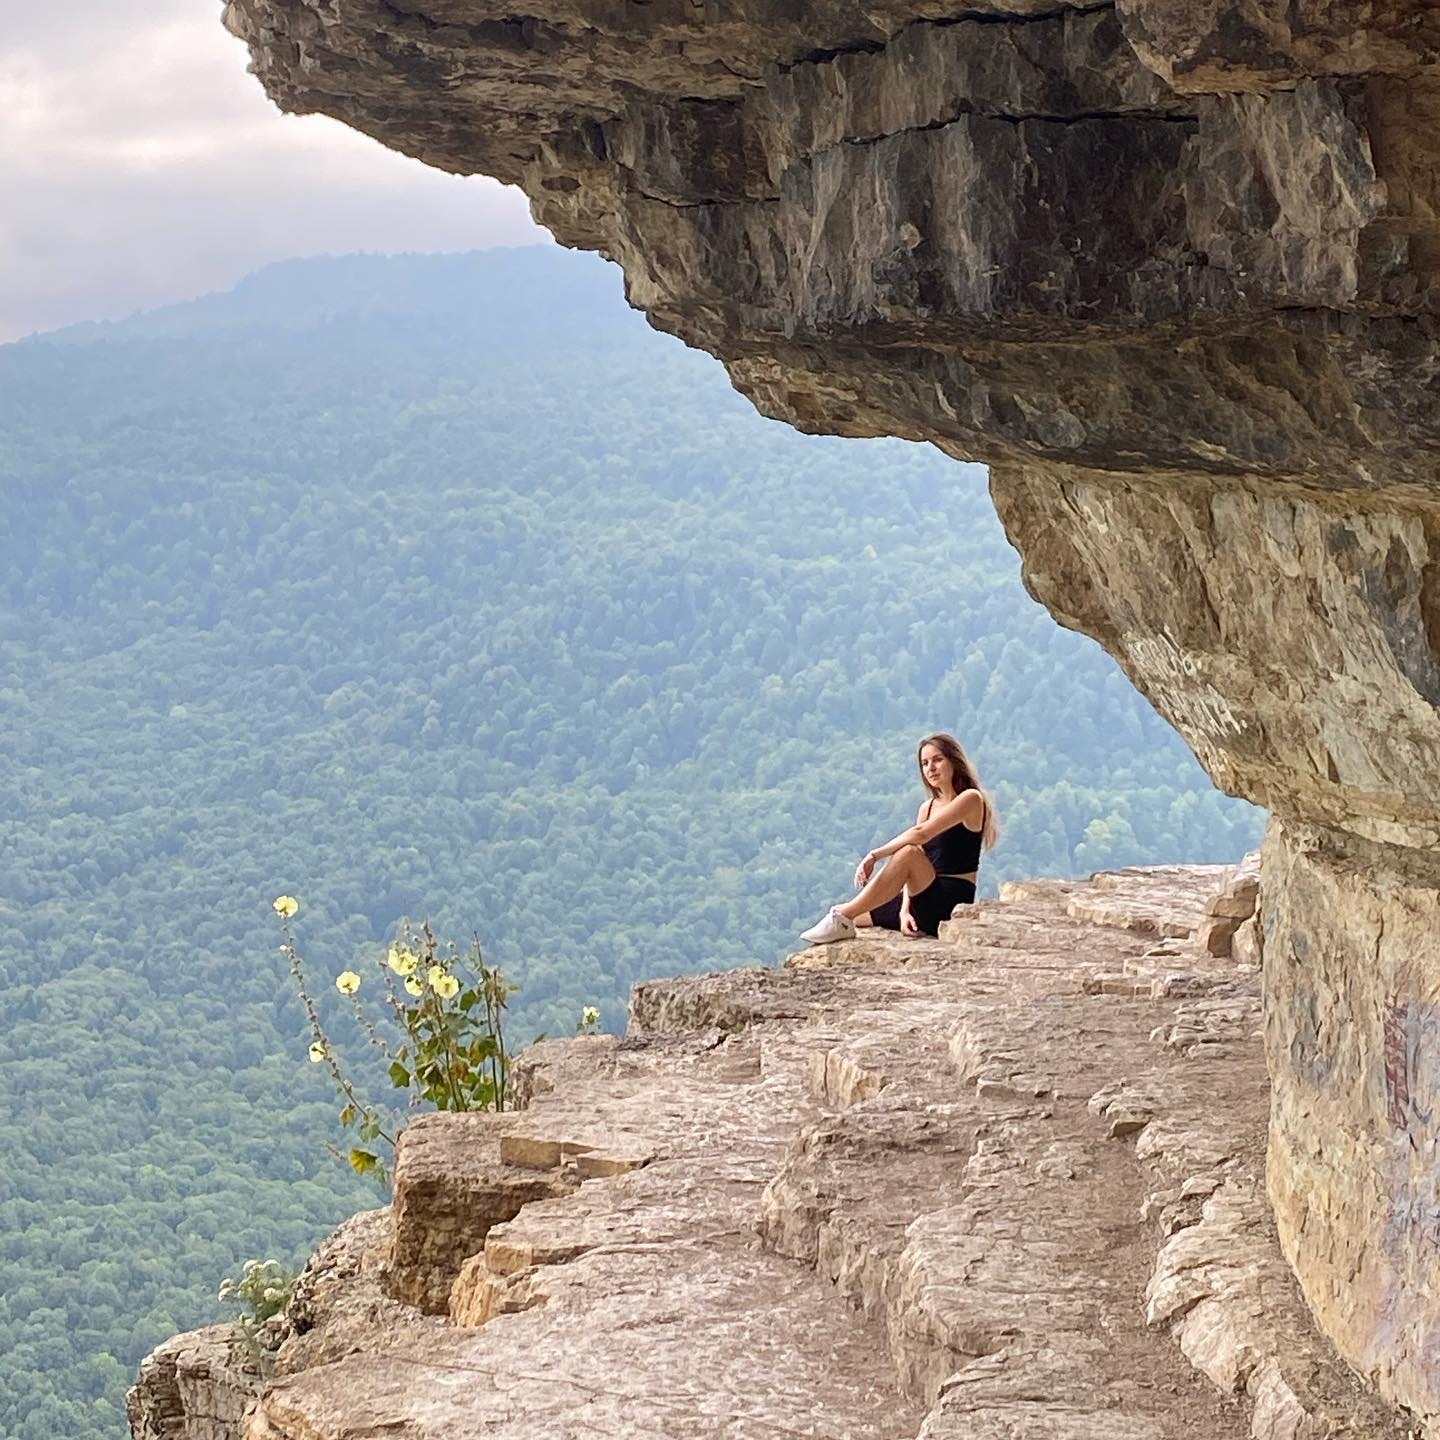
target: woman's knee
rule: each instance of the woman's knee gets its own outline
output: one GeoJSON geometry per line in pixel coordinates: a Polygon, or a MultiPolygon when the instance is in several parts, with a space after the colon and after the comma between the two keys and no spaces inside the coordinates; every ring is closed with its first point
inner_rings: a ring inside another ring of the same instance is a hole
{"type": "Polygon", "coordinates": [[[926,888],[936,878],[933,865],[921,846],[915,845],[906,845],[895,853],[895,860],[900,867],[899,873],[906,876],[906,883],[910,886],[913,894],[917,889],[926,888]]]}

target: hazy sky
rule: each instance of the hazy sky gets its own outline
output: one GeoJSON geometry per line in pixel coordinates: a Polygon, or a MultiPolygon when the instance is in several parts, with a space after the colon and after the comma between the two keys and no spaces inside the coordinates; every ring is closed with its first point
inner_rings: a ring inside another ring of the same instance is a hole
{"type": "Polygon", "coordinates": [[[549,239],[531,220],[521,193],[483,178],[461,179],[427,169],[322,116],[281,116],[246,70],[247,50],[222,27],[219,0],[54,0],[47,5],[0,1],[0,341],[83,319],[110,318],[229,285],[267,261],[293,255],[356,251],[451,250],[549,239]]]}

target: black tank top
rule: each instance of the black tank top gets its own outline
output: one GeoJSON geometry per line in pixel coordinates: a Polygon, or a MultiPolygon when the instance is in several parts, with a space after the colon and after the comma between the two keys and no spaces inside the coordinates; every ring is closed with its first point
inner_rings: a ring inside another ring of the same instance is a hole
{"type": "MultiPolygon", "coordinates": [[[[962,823],[956,824],[922,846],[937,875],[965,875],[977,871],[982,842],[982,832],[972,830],[962,823]]],[[[927,820],[935,802],[933,797],[926,809],[927,820]]]]}

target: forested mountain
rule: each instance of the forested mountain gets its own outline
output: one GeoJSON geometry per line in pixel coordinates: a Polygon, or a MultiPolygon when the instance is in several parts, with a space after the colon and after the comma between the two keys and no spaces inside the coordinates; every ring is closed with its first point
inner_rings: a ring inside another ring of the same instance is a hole
{"type": "Polygon", "coordinates": [[[168,1333],[215,1317],[214,1285],[252,1254],[297,1261],[334,1221],[377,1197],[321,1152],[334,1116],[278,952],[271,898],[298,895],[300,943],[323,986],[410,914],[462,939],[474,929],[519,985],[513,1033],[568,1032],[589,1002],[619,1028],[630,983],[657,974],[775,960],[846,886],[858,854],[910,821],[919,798],[913,744],[928,729],[954,729],[975,754],[1005,822],[1001,847],[982,863],[983,894],[1005,876],[1080,872],[1117,863],[1235,858],[1259,837],[1259,812],[1215,793],[1187,751],[1093,643],[1060,630],[1024,593],[978,471],[906,443],[809,439],[758,417],[713,362],[652,331],[623,304],[618,273],[595,258],[536,248],[465,256],[289,262],[190,305],[0,348],[0,795],[0,1435],[7,1440],[120,1440],[122,1392],[142,1352],[168,1333]]]}

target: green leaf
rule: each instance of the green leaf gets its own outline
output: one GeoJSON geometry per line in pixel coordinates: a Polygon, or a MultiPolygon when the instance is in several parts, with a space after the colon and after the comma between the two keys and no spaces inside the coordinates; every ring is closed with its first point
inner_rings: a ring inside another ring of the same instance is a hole
{"type": "Polygon", "coordinates": [[[411,1078],[411,1073],[405,1066],[397,1060],[390,1065],[388,1072],[393,1085],[398,1088],[405,1088],[409,1086],[411,1078]]]}
{"type": "Polygon", "coordinates": [[[375,1171],[379,1164],[378,1156],[371,1152],[357,1148],[352,1148],[348,1155],[349,1162],[356,1173],[363,1176],[375,1171]]]}
{"type": "Polygon", "coordinates": [[[342,1127],[348,1127],[355,1121],[358,1111],[353,1103],[347,1103],[340,1113],[339,1118],[339,1122],[342,1127]]]}

